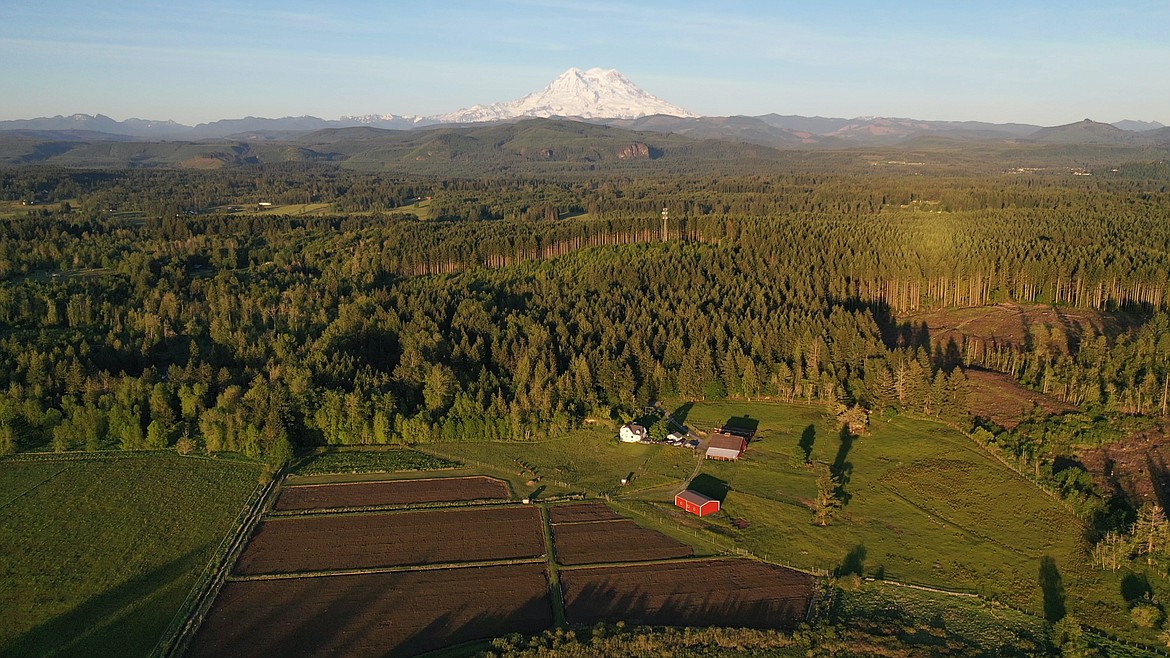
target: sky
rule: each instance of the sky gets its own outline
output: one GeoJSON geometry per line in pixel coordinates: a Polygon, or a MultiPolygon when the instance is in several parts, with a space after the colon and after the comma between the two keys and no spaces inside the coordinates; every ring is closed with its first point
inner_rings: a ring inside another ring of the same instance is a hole
{"type": "Polygon", "coordinates": [[[702,115],[757,115],[770,113],[836,117],[881,116],[1059,125],[1087,118],[1108,122],[1125,119],[1170,122],[1170,2],[1117,0],[1090,2],[932,0],[927,2],[741,1],[482,0],[476,1],[190,1],[5,0],[0,8],[0,120],[81,113],[175,121],[189,125],[226,118],[312,115],[327,119],[364,114],[441,114],[476,104],[508,101],[541,89],[568,68],[616,68],[649,93],[702,115]]]}

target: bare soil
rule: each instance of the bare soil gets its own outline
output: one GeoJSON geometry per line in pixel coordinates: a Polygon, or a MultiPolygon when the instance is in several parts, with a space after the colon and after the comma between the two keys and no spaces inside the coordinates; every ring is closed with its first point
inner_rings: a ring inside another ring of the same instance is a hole
{"type": "Polygon", "coordinates": [[[602,502],[591,502],[578,504],[558,505],[549,508],[549,515],[551,524],[557,524],[600,521],[605,520],[617,520],[623,518],[602,502]]]}
{"type": "Polygon", "coordinates": [[[717,626],[763,628],[792,628],[804,621],[813,596],[813,577],[796,571],[747,559],[701,560],[637,566],[570,569],[560,571],[568,621],[573,624],[594,624],[602,621],[675,626],[717,626]]]}
{"type": "Polygon", "coordinates": [[[1123,314],[1110,314],[1095,310],[1045,305],[1004,303],[990,306],[940,309],[898,317],[918,333],[925,325],[932,343],[944,345],[952,338],[961,346],[963,337],[980,339],[989,345],[1010,346],[1021,348],[1042,348],[1055,353],[1075,353],[1079,344],[1085,340],[1100,335],[1112,338],[1138,323],[1139,318],[1123,314]]]}
{"type": "Polygon", "coordinates": [[[544,564],[533,564],[444,570],[230,582],[224,586],[186,655],[194,658],[229,656],[240,658],[276,656],[409,656],[460,643],[515,633],[531,635],[551,627],[553,619],[544,564]]]}
{"type": "Polygon", "coordinates": [[[657,531],[641,527],[630,519],[554,525],[553,532],[556,552],[559,562],[566,565],[574,565],[676,558],[693,556],[693,549],[657,531]]]}
{"type": "Polygon", "coordinates": [[[459,478],[440,478],[375,482],[362,482],[335,484],[287,486],[283,488],[275,505],[276,511],[292,511],[414,504],[421,503],[467,501],[490,499],[509,499],[510,494],[507,484],[502,480],[486,477],[463,477],[459,478]]]}
{"type": "Polygon", "coordinates": [[[1156,426],[1110,445],[1081,452],[1081,461],[1093,476],[1096,483],[1110,493],[1124,496],[1136,507],[1144,503],[1159,503],[1165,508],[1170,508],[1170,421],[1164,419],[1156,426]]]}
{"type": "Polygon", "coordinates": [[[235,574],[248,575],[294,573],[539,557],[546,553],[539,510],[531,507],[492,508],[274,518],[262,522],[235,566],[235,574]]]}
{"type": "Polygon", "coordinates": [[[1013,429],[1036,408],[1047,414],[1054,414],[1075,410],[1074,406],[1064,403],[1058,399],[1026,388],[1008,375],[985,370],[971,368],[965,370],[969,383],[966,404],[967,411],[972,415],[989,419],[998,425],[1007,429],[1013,429]]]}

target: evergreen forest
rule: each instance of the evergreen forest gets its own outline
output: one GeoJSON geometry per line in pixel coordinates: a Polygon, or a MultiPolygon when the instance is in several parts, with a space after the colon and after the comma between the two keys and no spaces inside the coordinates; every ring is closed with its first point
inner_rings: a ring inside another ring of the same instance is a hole
{"type": "Polygon", "coordinates": [[[1122,159],[1079,176],[1067,169],[869,167],[835,171],[821,161],[807,168],[792,160],[729,168],[735,173],[630,168],[436,173],[357,171],[328,162],[255,164],[213,169],[64,169],[47,166],[0,168],[0,454],[171,449],[184,454],[238,454],[264,461],[272,471],[319,446],[542,440],[589,424],[618,425],[665,401],[770,400],[866,411],[870,419],[902,415],[946,422],[1074,508],[1086,521],[1086,558],[1105,568],[1135,554],[1170,570],[1170,527],[1161,513],[1106,485],[1082,455],[1141,435],[1165,438],[1170,412],[1170,165],[1122,159]],[[965,331],[961,311],[989,307],[1024,310],[1013,331],[965,331]],[[990,381],[1007,396],[1048,400],[1008,423],[980,406],[990,381]],[[1028,324],[1034,310],[1086,321],[1028,324]]]}

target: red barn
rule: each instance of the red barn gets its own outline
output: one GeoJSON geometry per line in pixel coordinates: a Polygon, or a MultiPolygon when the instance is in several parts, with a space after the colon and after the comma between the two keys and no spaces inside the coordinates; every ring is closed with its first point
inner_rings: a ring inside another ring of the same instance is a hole
{"type": "Polygon", "coordinates": [[[690,490],[686,490],[675,495],[675,502],[676,506],[701,517],[717,512],[720,508],[720,502],[697,492],[690,490]]]}

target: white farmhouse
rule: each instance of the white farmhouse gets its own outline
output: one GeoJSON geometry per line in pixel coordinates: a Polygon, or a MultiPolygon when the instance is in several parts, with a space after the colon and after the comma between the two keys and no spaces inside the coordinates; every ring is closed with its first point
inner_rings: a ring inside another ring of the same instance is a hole
{"type": "Polygon", "coordinates": [[[619,435],[621,441],[626,442],[633,443],[642,441],[648,436],[647,428],[632,422],[624,425],[620,428],[619,435]]]}

